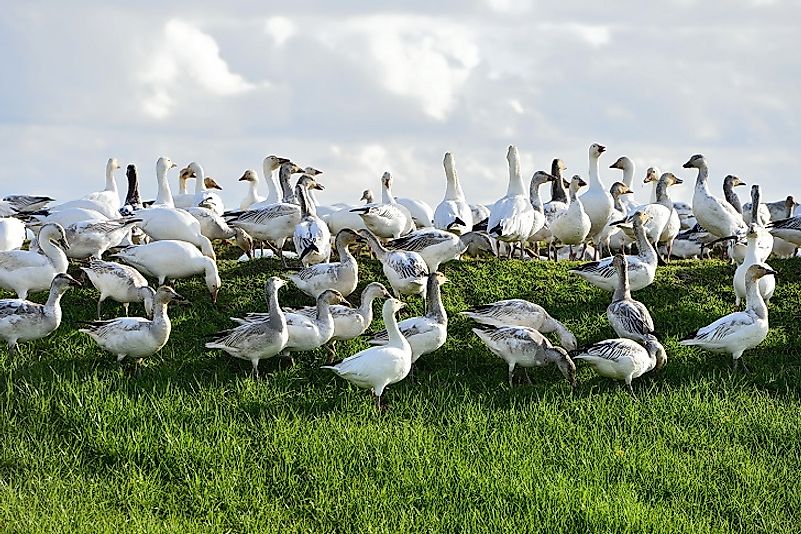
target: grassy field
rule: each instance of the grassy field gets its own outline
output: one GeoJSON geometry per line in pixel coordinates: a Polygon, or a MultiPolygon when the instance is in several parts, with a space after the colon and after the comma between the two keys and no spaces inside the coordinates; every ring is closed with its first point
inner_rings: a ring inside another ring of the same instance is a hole
{"type": "MultiPolygon", "coordinates": [[[[596,377],[586,366],[579,369],[580,393],[574,396],[554,366],[530,372],[535,385],[508,389],[505,364],[488,353],[456,312],[472,305],[512,297],[527,298],[542,305],[573,329],[581,344],[613,336],[604,314],[610,295],[567,273],[568,264],[509,261],[466,262],[447,265],[444,298],[451,320],[447,346],[419,362],[416,385],[405,381],[387,391],[388,413],[377,415],[368,394],[319,368],[323,351],[302,356],[293,368],[276,360],[261,363],[268,379],[252,381],[248,364],[202,348],[208,335],[231,325],[228,316],[266,308],[261,294],[264,278],[281,272],[269,259],[241,265],[230,259],[220,262],[224,285],[217,305],[211,305],[201,280],[179,282],[177,288],[193,305],[172,309],[173,335],[168,345],[133,378],[75,329],[78,321],[93,319],[96,293],[88,288],[66,294],[63,325],[52,337],[25,345],[15,360],[0,352],[0,531],[197,532],[201,531],[364,532],[482,531],[491,532],[788,532],[801,530],[801,259],[771,262],[781,275],[770,311],[771,333],[761,347],[744,355],[752,374],[731,373],[731,358],[678,346],[678,338],[733,309],[732,267],[720,262],[678,262],[658,270],[656,283],[634,295],[649,306],[670,358],[666,369],[636,381],[637,403],[617,384],[596,377]]],[[[369,280],[384,280],[377,263],[363,262],[361,287],[369,280]]],[[[281,291],[284,305],[311,303],[292,287],[281,291]]],[[[367,345],[361,340],[338,347],[343,357],[367,345]]],[[[423,304],[414,298],[403,316],[420,313],[423,304]]],[[[106,317],[121,313],[121,307],[106,303],[106,317]]]]}

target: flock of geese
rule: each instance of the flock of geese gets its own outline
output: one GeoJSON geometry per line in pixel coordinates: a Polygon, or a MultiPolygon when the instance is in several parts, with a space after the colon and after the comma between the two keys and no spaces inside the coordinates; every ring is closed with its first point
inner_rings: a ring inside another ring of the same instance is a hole
{"type": "Polygon", "coordinates": [[[565,162],[555,158],[549,171],[535,171],[527,188],[523,180],[517,147],[508,148],[509,185],[506,194],[490,206],[467,203],[451,152],[444,155],[445,196],[435,209],[420,201],[393,195],[391,173],[382,175],[380,201],[368,188],[356,204],[322,205],[318,199],[321,171],[272,155],[262,161],[268,195],[262,196],[259,173],[247,169],[239,180],[247,183],[247,192],[236,210],[227,210],[216,190],[222,188],[194,161],[179,171],[177,194],[173,194],[166,175],[176,164],[164,156],[156,162],[157,196],[153,202],[142,202],[136,165],[126,166],[127,192],[121,203],[115,175],[121,167],[115,158],[107,162],[105,189],[62,204],[47,196],[11,195],[0,201],[0,287],[18,298],[0,300],[0,332],[12,356],[19,343],[49,336],[61,323],[60,298],[80,282],[67,273],[71,259],[98,292],[97,320],[78,329],[120,361],[150,357],[168,343],[171,327],[167,305],[186,301],[166,282],[202,275],[213,303],[222,287],[213,242],[233,240],[243,251],[241,260],[274,256],[285,268],[289,259],[301,265],[286,278],[270,277],[264,285],[267,309],[231,319],[235,326],[214,336],[205,346],[251,362],[253,376],[258,378],[260,360],[327,347],[329,356],[324,368],[371,393],[379,410],[384,389],[408,377],[416,360],[441,348],[448,338],[448,313],[442,302],[442,264],[468,256],[487,255],[525,260],[592,259],[569,271],[612,294],[607,317],[618,337],[581,347],[572,332],[538,304],[518,299],[498,301],[460,312],[477,324],[472,330],[491,352],[507,363],[510,388],[516,369],[554,364],[572,387],[576,387],[576,362],[586,362],[601,376],[623,381],[633,396],[632,380],[666,364],[667,354],[656,335],[648,307],[631,295],[653,282],[658,265],[676,258],[702,257],[720,246],[737,266],[733,282],[738,311],[718,319],[679,342],[732,356],[735,367],[746,368],[741,355],[764,340],[768,332],[768,304],[774,291],[776,273],[766,262],[769,257],[794,257],[801,242],[801,216],[792,216],[797,204],[792,197],[765,204],[758,185],[751,186],[751,202],[742,206],[733,188],[745,184],[736,176],[725,176],[722,198],[711,193],[707,160],[698,153],[683,166],[697,171],[692,206],[671,201],[670,189],[683,181],[674,174],[649,167],[643,182],[653,186],[649,202],[632,201],[635,166],[630,158],[622,156],[609,167],[623,173],[608,189],[600,178],[599,165],[605,146],[590,145],[588,177],[563,177],[565,162]],[[359,286],[358,248],[366,249],[381,262],[386,284],[373,280],[363,288],[357,308],[346,300],[359,286]],[[375,300],[381,301],[385,330],[371,334],[370,347],[337,362],[336,342],[362,337],[370,329],[375,300]],[[315,303],[295,310],[281,306],[279,292],[290,281],[315,303]],[[425,315],[397,321],[403,298],[418,295],[425,301],[425,315]],[[102,303],[108,299],[124,304],[125,316],[102,321],[102,303]],[[142,303],[146,317],[127,317],[130,303],[142,303]],[[28,293],[50,291],[45,304],[28,301],[28,293]],[[543,203],[539,190],[550,187],[550,200],[543,203]],[[145,276],[158,279],[154,290],[145,276]],[[187,187],[195,179],[194,193],[187,187]]]}

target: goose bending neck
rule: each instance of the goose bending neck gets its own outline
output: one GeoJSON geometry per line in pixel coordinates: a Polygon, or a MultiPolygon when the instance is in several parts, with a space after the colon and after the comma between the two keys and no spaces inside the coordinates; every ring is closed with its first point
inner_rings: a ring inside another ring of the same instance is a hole
{"type": "Polygon", "coordinates": [[[507,196],[521,195],[528,196],[528,193],[524,186],[520,168],[519,154],[516,147],[510,147],[508,155],[509,177],[509,183],[507,191],[507,196]]]}
{"type": "Polygon", "coordinates": [[[464,194],[462,189],[456,172],[455,165],[452,155],[448,153],[445,160],[446,186],[445,200],[464,200],[464,194]]]}
{"type": "Polygon", "coordinates": [[[641,224],[635,223],[634,227],[637,246],[639,252],[639,256],[641,257],[650,264],[657,262],[657,258],[656,253],[652,245],[646,235],[644,226],[641,224]]]}
{"type": "Polygon", "coordinates": [[[370,232],[366,232],[363,234],[368,241],[369,246],[378,259],[381,260],[385,257],[388,251],[380,242],[375,235],[370,232]]]}
{"type": "Polygon", "coordinates": [[[755,314],[755,315],[761,319],[767,319],[768,315],[768,311],[763,298],[759,289],[759,282],[747,276],[746,281],[746,299],[747,305],[755,314]]]}
{"type": "Polygon", "coordinates": [[[340,259],[340,263],[347,263],[354,264],[356,263],[356,259],[351,253],[349,249],[347,238],[345,235],[339,235],[335,240],[335,246],[338,255],[340,259]]]}

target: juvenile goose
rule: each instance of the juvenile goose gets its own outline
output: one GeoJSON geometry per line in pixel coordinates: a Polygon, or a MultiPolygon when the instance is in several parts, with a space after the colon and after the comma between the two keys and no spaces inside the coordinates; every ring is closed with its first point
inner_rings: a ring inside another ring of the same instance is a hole
{"type": "Polygon", "coordinates": [[[758,287],[758,281],[765,276],[778,274],[771,269],[758,263],[749,267],[745,275],[746,301],[746,310],[732,313],[721,318],[683,339],[679,343],[686,346],[698,346],[712,352],[719,353],[730,353],[733,358],[734,370],[741,364],[746,373],[748,370],[741,358],[744,352],[759,345],[767,336],[769,328],[767,307],[758,287]]]}
{"type": "Polygon", "coordinates": [[[742,235],[745,231],[745,224],[741,216],[729,202],[716,198],[709,192],[708,183],[708,165],[704,155],[696,154],[682,166],[686,168],[696,168],[698,172],[692,203],[692,210],[699,224],[706,230],[718,238],[734,235],[742,235]]]}
{"type": "Polygon", "coordinates": [[[382,178],[383,192],[382,196],[387,199],[381,204],[376,204],[350,209],[354,213],[358,213],[362,218],[365,226],[374,234],[383,239],[396,238],[412,230],[413,224],[408,213],[400,206],[396,202],[391,194],[391,173],[385,172],[382,178]]]}
{"type": "Polygon", "coordinates": [[[128,236],[132,228],[141,222],[141,219],[131,218],[122,218],[104,221],[84,221],[71,224],[65,228],[65,235],[70,246],[65,252],[68,258],[77,259],[85,259],[90,257],[98,259],[110,248],[117,246],[128,236]]]}
{"type": "Polygon", "coordinates": [[[123,304],[126,316],[128,315],[130,303],[143,302],[147,317],[151,317],[155,292],[148,284],[147,280],[137,270],[132,267],[114,262],[92,259],[87,266],[80,267],[90,280],[92,284],[100,293],[97,305],[97,319],[101,320],[101,305],[108,298],[123,304]]]}
{"type": "Polygon", "coordinates": [[[152,320],[140,317],[125,317],[102,321],[95,321],[78,330],[88,335],[103,349],[115,355],[119,363],[127,357],[135,358],[139,361],[156,353],[167,343],[171,330],[171,324],[167,311],[168,304],[173,301],[180,302],[189,302],[168,286],[160,286],[156,292],[154,299],[152,320]]]}
{"type": "Polygon", "coordinates": [[[252,365],[252,376],[257,380],[259,376],[258,367],[260,360],[270,358],[280,353],[286,345],[289,338],[286,317],[279,304],[277,291],[287,283],[279,277],[271,277],[265,283],[265,291],[268,303],[268,316],[259,321],[247,322],[231,329],[218,333],[213,341],[206,343],[205,347],[209,349],[219,349],[234,357],[250,361],[252,365]]]}
{"type": "Polygon", "coordinates": [[[654,322],[646,306],[631,297],[628,275],[628,265],[623,255],[617,253],[612,262],[618,276],[618,283],[614,293],[612,301],[607,308],[607,317],[613,329],[619,337],[633,340],[644,344],[650,337],[654,336],[654,322]]]}
{"type": "Polygon", "coordinates": [[[22,299],[0,299],[0,335],[7,344],[9,357],[14,357],[18,342],[22,342],[44,338],[59,327],[62,316],[60,301],[63,294],[71,287],[79,287],[81,284],[65,272],[55,275],[51,283],[49,297],[45,304],[38,304],[22,299]]]}
{"type": "Polygon", "coordinates": [[[573,359],[588,362],[596,373],[603,377],[624,381],[630,394],[636,399],[631,383],[634,378],[638,378],[649,371],[662,368],[668,359],[664,348],[655,337],[649,336],[641,345],[630,339],[619,338],[600,341],[573,353],[573,359]]]}
{"type": "Polygon", "coordinates": [[[168,279],[173,280],[203,274],[212,302],[216,302],[221,282],[215,261],[201,254],[196,247],[183,241],[173,240],[161,240],[142,245],[131,246],[111,255],[132,266],[143,273],[157,278],[160,285],[168,279]]]}
{"type": "Polygon", "coordinates": [[[606,148],[600,144],[594,143],[589,147],[589,171],[588,188],[581,198],[585,210],[591,221],[591,225],[589,236],[597,248],[599,242],[598,239],[608,221],[613,209],[613,200],[607,189],[600,180],[599,173],[599,158],[606,148]]]}
{"type": "Polygon", "coordinates": [[[349,245],[364,240],[355,232],[347,228],[339,231],[335,239],[335,246],[339,258],[339,262],[321,263],[304,268],[296,274],[291,274],[287,277],[304,293],[316,299],[324,290],[335,289],[346,297],[356,289],[358,282],[358,265],[356,260],[349,250],[349,245]]]}
{"type": "Polygon", "coordinates": [[[301,313],[285,313],[289,337],[283,352],[290,354],[294,352],[304,352],[313,350],[321,347],[330,341],[334,333],[334,323],[330,306],[338,304],[349,304],[339,292],[334,290],[326,290],[318,296],[316,304],[316,314],[313,318],[301,313]]]}
{"type": "Polygon", "coordinates": [[[738,177],[733,175],[728,175],[724,177],[723,188],[724,198],[739,214],[743,215],[743,208],[738,196],[734,190],[734,187],[748,185],[738,177]]]}
{"type": "Polygon", "coordinates": [[[294,229],[293,238],[295,249],[304,267],[329,261],[331,253],[331,237],[329,229],[323,220],[317,217],[315,204],[310,199],[309,194],[311,189],[324,190],[324,187],[308,175],[303,175],[298,181],[295,190],[296,197],[298,198],[301,210],[301,219],[294,229]]]}
{"type": "Polygon", "coordinates": [[[418,253],[427,265],[429,272],[435,272],[441,264],[457,258],[466,251],[467,245],[462,237],[449,231],[433,228],[417,230],[399,238],[387,241],[386,247],[391,250],[399,250],[418,253]]]}
{"type": "MultiPolygon", "coordinates": [[[[637,291],[651,284],[654,279],[658,260],[656,252],[645,234],[644,225],[649,216],[641,212],[635,212],[633,220],[638,252],[637,256],[626,256],[631,284],[631,291],[637,291]]],[[[580,276],[597,287],[612,292],[616,289],[617,282],[616,273],[612,264],[613,258],[609,257],[602,260],[589,263],[580,266],[569,271],[580,276]]]]}
{"type": "Polygon", "coordinates": [[[446,176],[446,190],[444,198],[437,206],[434,212],[433,220],[435,228],[451,232],[460,235],[471,231],[474,222],[472,210],[466,200],[456,172],[455,163],[452,153],[446,152],[443,162],[446,176]]]}
{"type": "Polygon", "coordinates": [[[500,199],[492,206],[487,225],[489,235],[505,242],[522,244],[534,232],[535,212],[530,203],[529,193],[524,186],[520,169],[519,153],[517,147],[510,145],[507,154],[507,160],[509,168],[509,182],[506,195],[500,199]]]}
{"type": "Polygon", "coordinates": [[[556,177],[544,171],[536,171],[532,176],[529,188],[529,196],[530,202],[534,210],[534,222],[532,228],[532,234],[529,236],[528,241],[538,246],[540,242],[550,240],[552,236],[549,228],[546,224],[546,219],[543,204],[539,192],[542,185],[556,180],[556,177]]]}
{"type": "MultiPolygon", "coordinates": [[[[760,265],[770,270],[772,270],[758,254],[758,244],[760,237],[760,233],[755,224],[750,224],[748,229],[747,238],[747,250],[744,261],[738,265],[733,279],[733,283],[736,299],[735,305],[739,307],[741,302],[746,298],[746,279],[749,268],[753,265],[760,265]]],[[[775,289],[775,278],[771,276],[764,276],[759,279],[758,286],[759,292],[767,305],[769,303],[775,289]]]]}
{"type": "Polygon", "coordinates": [[[63,227],[54,223],[44,224],[40,231],[38,243],[40,252],[28,250],[15,250],[0,252],[0,288],[15,292],[19,299],[26,299],[29,292],[43,291],[50,288],[52,280],[56,275],[67,271],[68,263],[64,250],[70,248],[63,227]]]}
{"type": "Polygon", "coordinates": [[[382,245],[374,234],[367,230],[360,230],[359,235],[366,239],[376,257],[382,264],[383,271],[389,282],[395,296],[420,294],[425,295],[426,277],[429,273],[427,265],[419,253],[400,250],[389,250],[382,245]]]}
{"type": "Polygon", "coordinates": [[[26,228],[24,223],[20,220],[14,217],[0,217],[0,251],[8,251],[21,248],[26,238],[26,228]]]}
{"type": "Polygon", "coordinates": [[[575,335],[562,323],[551,316],[543,307],[522,299],[509,299],[478,306],[463,312],[461,314],[479,323],[499,328],[507,326],[520,326],[535,330],[545,334],[554,333],[558,336],[561,345],[568,350],[573,350],[577,348],[577,341],[575,335]]]}
{"type": "Polygon", "coordinates": [[[399,330],[395,314],[406,305],[395,299],[390,298],[384,304],[382,308],[383,319],[388,331],[388,343],[379,347],[370,347],[351,356],[334,366],[323,366],[358,387],[370,389],[377,409],[382,410],[381,398],[384,391],[387,386],[398,382],[405,378],[411,370],[412,358],[411,346],[399,330]]]}
{"type": "Polygon", "coordinates": [[[586,241],[592,227],[590,217],[586,212],[581,198],[577,196],[578,189],[587,184],[577,175],[571,179],[569,191],[569,204],[566,210],[560,213],[556,212],[548,223],[555,242],[569,247],[571,260],[575,257],[573,247],[586,241]]]}
{"type": "Polygon", "coordinates": [[[514,368],[519,365],[524,368],[537,367],[555,363],[564,377],[573,388],[577,388],[576,373],[576,367],[565,349],[553,346],[549,340],[536,330],[520,326],[504,326],[498,327],[486,325],[481,325],[471,330],[476,334],[492,353],[506,362],[508,366],[508,381],[511,389],[513,385],[514,368]]]}

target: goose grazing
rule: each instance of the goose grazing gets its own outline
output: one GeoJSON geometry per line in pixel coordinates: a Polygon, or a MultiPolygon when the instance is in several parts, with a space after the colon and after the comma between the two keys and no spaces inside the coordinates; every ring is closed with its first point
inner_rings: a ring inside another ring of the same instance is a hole
{"type": "Polygon", "coordinates": [[[26,228],[24,223],[20,220],[14,217],[0,217],[0,252],[13,250],[21,248],[26,238],[26,228]]]}
{"type": "Polygon", "coordinates": [[[200,253],[197,248],[186,242],[177,240],[161,240],[146,244],[127,247],[111,255],[132,266],[143,273],[157,278],[160,286],[167,280],[180,279],[202,274],[211,297],[212,302],[216,303],[221,282],[215,261],[200,253]]]}
{"type": "MultiPolygon", "coordinates": [[[[631,190],[633,186],[634,175],[636,171],[636,165],[630,158],[624,155],[618,158],[609,168],[621,170],[623,175],[621,182],[626,185],[627,189],[631,190]]],[[[622,197],[619,201],[623,209],[618,211],[622,211],[624,215],[634,211],[636,211],[637,205],[630,197],[622,197]]]]}
{"type": "Polygon", "coordinates": [[[293,242],[297,253],[304,267],[329,261],[331,253],[331,237],[329,229],[323,220],[317,217],[315,204],[311,201],[309,194],[311,190],[324,190],[324,187],[308,175],[303,175],[298,181],[295,190],[296,196],[299,200],[302,215],[301,219],[294,229],[293,242]]]}
{"type": "MultiPolygon", "coordinates": [[[[441,286],[447,282],[447,278],[440,272],[432,272],[428,275],[426,295],[426,311],[423,316],[408,318],[397,324],[401,333],[406,339],[411,347],[413,365],[420,357],[435,351],[444,345],[447,339],[448,317],[442,302],[441,293],[441,286]]],[[[389,340],[388,330],[383,330],[372,337],[369,344],[376,345],[385,345],[389,340]]]]}
{"type": "Polygon", "coordinates": [[[91,193],[80,199],[59,204],[50,208],[51,212],[62,211],[77,208],[92,210],[97,211],[107,218],[112,218],[116,217],[121,206],[115,179],[113,173],[121,167],[115,158],[110,158],[107,163],[106,168],[106,188],[102,191],[91,193]]]}
{"type": "MultiPolygon", "coordinates": [[[[772,270],[759,253],[759,241],[761,237],[761,232],[754,223],[749,225],[747,236],[747,249],[744,261],[738,265],[733,279],[733,283],[736,299],[735,305],[739,307],[741,302],[746,299],[746,278],[749,268],[753,265],[760,265],[770,270],[772,270]]],[[[764,276],[759,279],[758,286],[759,292],[767,305],[769,303],[775,289],[775,278],[770,276],[764,276]]]]}
{"type": "Polygon", "coordinates": [[[613,329],[619,337],[633,340],[644,344],[649,337],[654,336],[654,322],[646,306],[642,303],[632,298],[629,284],[628,271],[628,265],[623,255],[617,253],[612,262],[618,276],[618,283],[614,293],[612,301],[607,308],[607,317],[613,329]]]}
{"type": "Polygon", "coordinates": [[[506,195],[500,199],[492,206],[490,215],[487,225],[489,235],[505,242],[522,244],[533,232],[535,220],[535,209],[530,205],[529,193],[524,186],[520,169],[519,153],[517,147],[510,145],[507,154],[507,158],[509,169],[509,182],[506,195]]]}
{"type": "Polygon", "coordinates": [[[385,172],[382,178],[382,195],[383,203],[370,205],[351,209],[350,211],[359,214],[362,218],[367,229],[377,236],[383,239],[396,238],[413,230],[414,225],[407,211],[402,206],[398,205],[391,193],[391,185],[392,179],[389,172],[385,172]]]}
{"type": "Polygon", "coordinates": [[[386,386],[402,381],[410,373],[412,362],[412,350],[409,343],[399,330],[395,314],[406,305],[400,301],[391,298],[386,300],[382,308],[383,319],[388,333],[388,343],[379,347],[371,347],[355,354],[332,366],[323,366],[358,387],[370,389],[377,409],[382,410],[381,398],[386,386]]]}
{"type": "Polygon", "coordinates": [[[44,225],[40,231],[38,240],[39,252],[30,250],[15,250],[0,252],[0,288],[15,292],[19,299],[26,299],[29,292],[43,291],[49,289],[53,279],[57,274],[67,272],[68,260],[64,250],[70,248],[63,227],[54,223],[49,223],[44,225]]]}
{"type": "Polygon", "coordinates": [[[433,228],[415,231],[402,237],[388,241],[386,247],[391,250],[399,250],[418,253],[427,265],[429,272],[437,271],[441,264],[457,258],[466,251],[467,245],[464,238],[467,234],[460,236],[451,232],[433,228]]]}
{"type": "Polygon", "coordinates": [[[466,200],[456,172],[455,163],[452,153],[446,152],[443,162],[446,176],[446,190],[444,198],[437,206],[433,217],[434,227],[441,230],[445,230],[460,235],[471,231],[474,222],[472,209],[466,200]]]}
{"type": "Polygon", "coordinates": [[[738,196],[734,190],[734,187],[748,185],[738,177],[733,175],[728,175],[724,177],[723,188],[724,198],[739,214],[743,215],[743,208],[738,196]]]}
{"type": "Polygon", "coordinates": [[[84,221],[71,224],[64,229],[70,247],[64,251],[69,259],[85,259],[90,257],[98,259],[109,249],[119,245],[129,234],[132,228],[141,222],[141,219],[131,218],[123,218],[104,221],[84,221]]]}
{"type": "Polygon", "coordinates": [[[389,250],[382,245],[376,236],[367,230],[360,230],[359,235],[366,239],[368,244],[378,260],[382,263],[383,271],[389,282],[395,296],[406,295],[425,294],[426,278],[429,273],[427,265],[419,253],[401,250],[389,250]]]}
{"type": "Polygon", "coordinates": [[[54,277],[50,285],[50,291],[48,299],[45,304],[38,304],[22,299],[0,299],[0,335],[7,344],[9,357],[14,357],[18,343],[43,338],[47,336],[59,327],[62,317],[60,302],[62,295],[71,287],[80,287],[80,283],[69,275],[65,273],[60,273],[54,277]]]}
{"type": "Polygon", "coordinates": [[[258,367],[260,360],[270,358],[280,353],[287,344],[289,337],[286,318],[279,304],[278,295],[279,289],[287,284],[285,280],[275,276],[269,278],[265,283],[265,290],[269,312],[268,317],[263,320],[244,323],[234,328],[218,333],[213,341],[206,343],[205,347],[209,349],[219,349],[234,357],[250,361],[252,365],[252,378],[259,379],[258,367]]]}
{"type": "MultiPolygon", "coordinates": [[[[504,326],[498,327],[486,325],[481,325],[471,330],[476,334],[492,353],[506,362],[508,366],[508,383],[512,389],[515,367],[519,365],[524,368],[537,367],[555,363],[564,377],[573,388],[577,388],[576,367],[566,350],[561,347],[554,347],[548,339],[535,329],[519,326],[504,326]]],[[[525,377],[530,381],[526,372],[525,377]]]]}
{"type": "Polygon", "coordinates": [[[53,198],[46,196],[22,195],[10,195],[3,198],[0,202],[0,217],[9,217],[19,213],[26,213],[38,211],[45,208],[47,204],[54,201],[53,198]]]}
{"type": "MultiPolygon", "coordinates": [[[[633,215],[633,224],[638,252],[637,256],[627,256],[628,271],[631,284],[631,291],[637,291],[651,284],[655,276],[658,260],[656,252],[645,234],[644,225],[648,219],[648,215],[638,211],[633,215]]],[[[569,272],[579,275],[593,285],[610,292],[614,292],[617,285],[617,280],[612,256],[599,261],[591,262],[570,270],[569,272]]]]}
{"type": "Polygon", "coordinates": [[[745,231],[745,224],[739,213],[729,202],[720,199],[710,194],[708,186],[708,165],[704,156],[700,154],[695,154],[682,167],[687,168],[696,168],[698,172],[692,203],[692,210],[699,224],[706,230],[718,238],[734,235],[742,235],[745,231]]]}
{"type": "MultiPolygon", "coordinates": [[[[591,230],[591,220],[585,210],[581,198],[577,196],[578,189],[587,184],[577,175],[571,179],[569,191],[569,204],[566,210],[554,213],[552,218],[548,223],[553,237],[556,243],[569,246],[570,258],[575,259],[573,247],[585,242],[591,230]]],[[[556,259],[556,253],[553,258],[556,259]]]]}
{"type": "Polygon", "coordinates": [[[108,298],[123,304],[126,316],[128,315],[130,303],[143,302],[147,317],[152,317],[153,301],[156,292],[149,286],[147,281],[142,274],[132,267],[114,262],[92,259],[87,266],[82,266],[81,270],[85,273],[93,285],[100,293],[97,305],[97,319],[101,320],[101,305],[108,298]]]}
{"type": "Polygon", "coordinates": [[[349,245],[363,240],[355,231],[346,228],[338,232],[335,239],[335,246],[339,258],[339,262],[319,263],[303,269],[296,274],[290,274],[288,277],[301,291],[315,299],[325,290],[334,289],[340,292],[343,296],[347,297],[356,289],[358,282],[358,265],[356,260],[349,250],[349,245]]]}
{"type": "Polygon", "coordinates": [[[632,380],[654,369],[660,369],[667,363],[667,355],[664,348],[655,337],[649,336],[642,345],[630,339],[620,338],[603,340],[579,350],[572,354],[573,359],[587,362],[597,374],[603,377],[624,381],[630,394],[636,400],[636,396],[632,387],[632,380]]]}
{"type": "Polygon", "coordinates": [[[545,334],[554,333],[558,336],[561,345],[568,350],[573,350],[578,347],[575,335],[562,323],[554,318],[541,306],[522,299],[510,299],[479,306],[463,312],[461,314],[481,324],[492,326],[498,328],[508,326],[519,326],[529,328],[545,334]]]}
{"type": "Polygon", "coordinates": [[[160,286],[156,292],[153,305],[153,320],[140,317],[125,317],[102,321],[91,322],[79,331],[88,335],[103,349],[115,355],[118,362],[122,362],[126,357],[136,358],[140,363],[143,358],[151,356],[160,350],[168,341],[171,330],[171,323],[166,310],[170,302],[184,303],[189,302],[168,286],[160,286]]]}
{"type": "Polygon", "coordinates": [[[606,148],[598,143],[593,143],[589,149],[589,170],[588,189],[581,197],[584,209],[591,221],[589,237],[598,248],[598,239],[606,226],[613,209],[613,200],[607,189],[600,180],[599,173],[599,158],[606,148]]]}
{"type": "Polygon", "coordinates": [[[733,358],[734,370],[741,364],[746,373],[748,369],[741,359],[743,352],[759,345],[767,336],[769,328],[767,307],[758,287],[758,281],[764,276],[777,274],[774,270],[759,264],[753,264],[747,270],[745,276],[746,300],[746,309],[742,311],[731,313],[702,328],[678,342],[686,346],[698,346],[709,351],[717,353],[730,353],[733,358]]]}

